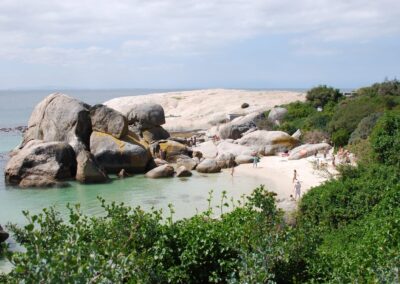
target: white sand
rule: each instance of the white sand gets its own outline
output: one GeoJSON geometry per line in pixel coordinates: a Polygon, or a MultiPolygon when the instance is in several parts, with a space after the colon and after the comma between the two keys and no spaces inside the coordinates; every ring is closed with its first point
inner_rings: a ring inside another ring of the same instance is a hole
{"type": "MultiPolygon", "coordinates": [[[[289,210],[294,209],[295,203],[290,197],[290,195],[295,195],[293,189],[294,185],[292,182],[294,169],[297,169],[298,177],[301,183],[301,196],[311,188],[319,185],[326,181],[328,178],[323,172],[314,170],[311,162],[306,159],[288,161],[286,158],[275,156],[269,156],[267,157],[262,157],[257,168],[253,168],[253,164],[243,164],[236,167],[234,171],[234,177],[240,178],[241,175],[250,175],[261,179],[265,179],[265,185],[268,190],[273,191],[277,193],[278,205],[281,208],[289,210]]],[[[227,169],[224,171],[231,171],[231,169],[227,169]]],[[[329,170],[332,171],[331,167],[329,170]]]]}
{"type": "Polygon", "coordinates": [[[305,100],[305,94],[300,92],[284,91],[255,91],[239,90],[217,89],[210,89],[208,90],[200,90],[164,93],[136,96],[115,98],[104,103],[108,106],[120,110],[129,105],[147,102],[152,102],[160,104],[164,109],[166,117],[166,124],[162,126],[170,132],[200,130],[205,130],[225,119],[227,114],[246,114],[257,111],[258,112],[268,110],[275,106],[295,101],[301,101],[305,100]],[[241,108],[242,103],[248,103],[250,106],[244,109],[241,108]]]}

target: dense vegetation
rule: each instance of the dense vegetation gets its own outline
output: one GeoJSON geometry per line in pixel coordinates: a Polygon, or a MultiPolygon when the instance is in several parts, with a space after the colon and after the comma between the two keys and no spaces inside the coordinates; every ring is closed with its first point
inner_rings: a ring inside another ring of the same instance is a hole
{"type": "MultiPolygon", "coordinates": [[[[357,167],[340,167],[340,177],[310,190],[302,199],[295,217],[295,226],[286,225],[283,213],[275,207],[275,195],[260,187],[240,204],[235,204],[222,195],[218,212],[208,211],[187,219],[173,221],[173,210],[170,217],[164,219],[159,211],[147,212],[121,204],[107,203],[100,199],[106,215],[99,217],[88,217],[81,214],[78,207],[71,207],[68,221],[62,220],[54,208],[47,209],[37,216],[24,212],[29,222],[25,227],[9,226],[16,238],[27,249],[24,253],[7,252],[7,256],[16,266],[9,275],[0,276],[0,282],[19,283],[36,283],[40,282],[63,283],[224,283],[393,283],[399,282],[400,254],[400,115],[397,104],[389,108],[372,108],[379,111],[379,115],[366,114],[355,127],[357,134],[351,147],[362,146],[364,156],[357,167]],[[213,218],[217,213],[221,217],[213,218]]],[[[346,101],[367,102],[363,96],[374,97],[380,95],[364,89],[362,94],[326,104],[323,111],[317,113],[307,102],[288,105],[289,114],[286,123],[300,123],[312,131],[328,131],[330,120],[320,129],[310,122],[313,115],[326,115],[332,119],[335,112],[331,109],[340,109],[346,101]]],[[[373,101],[372,106],[382,106],[379,101],[373,101]]]]}

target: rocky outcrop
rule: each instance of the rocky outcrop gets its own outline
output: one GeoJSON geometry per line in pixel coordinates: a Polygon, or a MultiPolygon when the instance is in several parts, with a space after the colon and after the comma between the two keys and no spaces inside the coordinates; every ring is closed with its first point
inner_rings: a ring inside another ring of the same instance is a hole
{"type": "Polygon", "coordinates": [[[170,136],[170,135],[165,129],[160,126],[155,126],[154,128],[148,129],[142,131],[142,136],[145,141],[150,144],[156,141],[168,139],[170,136]]]}
{"type": "Polygon", "coordinates": [[[192,172],[189,170],[184,166],[180,166],[180,168],[179,166],[176,173],[176,177],[188,177],[192,176],[192,172]]]}
{"type": "Polygon", "coordinates": [[[332,148],[329,144],[325,143],[320,143],[316,144],[305,144],[295,148],[291,150],[288,158],[290,160],[296,160],[308,157],[314,155],[316,152],[321,151],[326,151],[331,149],[332,148]]]}
{"type": "Polygon", "coordinates": [[[187,146],[175,141],[169,140],[163,140],[159,141],[159,146],[161,150],[165,153],[165,160],[169,162],[175,162],[181,155],[188,156],[192,156],[192,150],[188,147],[187,146]]]}
{"type": "Polygon", "coordinates": [[[227,141],[221,141],[217,146],[218,155],[219,154],[226,153],[230,153],[234,155],[234,156],[243,155],[252,155],[254,152],[255,151],[248,146],[232,143],[231,143],[227,141]]]}
{"type": "Polygon", "coordinates": [[[154,161],[156,166],[160,166],[163,165],[168,164],[168,162],[159,158],[155,158],[154,161]]]}
{"type": "Polygon", "coordinates": [[[300,142],[296,139],[295,139],[286,133],[281,131],[275,131],[257,130],[245,136],[238,140],[238,144],[248,146],[258,153],[264,155],[273,155],[277,153],[290,150],[296,146],[300,142]]]}
{"type": "Polygon", "coordinates": [[[118,173],[121,169],[125,169],[128,173],[141,173],[145,172],[147,166],[151,159],[150,151],[142,144],[142,142],[136,134],[129,132],[123,139],[118,139],[108,134],[97,132],[93,132],[90,139],[91,151],[99,165],[109,173],[118,173]]]}
{"type": "Polygon", "coordinates": [[[252,113],[245,116],[242,116],[235,119],[230,122],[220,126],[219,129],[219,136],[223,139],[238,139],[242,137],[242,134],[250,130],[251,129],[256,128],[256,121],[264,117],[264,113],[252,113]]]}
{"type": "Polygon", "coordinates": [[[163,107],[161,105],[154,103],[138,103],[132,104],[126,103],[128,104],[123,104],[113,105],[112,108],[120,112],[127,117],[129,124],[133,124],[138,125],[141,130],[146,129],[150,129],[156,126],[159,126],[165,124],[165,116],[163,107]]]}
{"type": "Polygon", "coordinates": [[[76,180],[82,183],[100,183],[105,182],[109,179],[105,172],[101,170],[99,166],[91,153],[87,151],[81,151],[77,156],[76,161],[77,159],[77,167],[76,180]]]}
{"type": "Polygon", "coordinates": [[[106,106],[100,104],[93,106],[90,110],[90,114],[92,127],[93,131],[103,132],[111,135],[119,139],[123,137],[127,134],[128,130],[128,122],[126,118],[120,113],[106,106]]]}
{"type": "Polygon", "coordinates": [[[236,164],[240,165],[241,164],[253,163],[254,157],[255,156],[247,155],[240,155],[235,158],[235,160],[236,164]]]}
{"type": "Polygon", "coordinates": [[[1,243],[7,240],[9,236],[9,234],[8,233],[4,231],[3,227],[0,224],[0,243],[1,243]]]}
{"type": "Polygon", "coordinates": [[[178,167],[184,167],[190,171],[195,169],[198,163],[193,159],[189,157],[181,156],[176,160],[177,166],[178,167]]]}
{"type": "Polygon", "coordinates": [[[197,164],[196,170],[201,173],[217,173],[221,171],[221,167],[218,164],[216,160],[206,158],[208,159],[204,159],[198,166],[197,164]]]}
{"type": "Polygon", "coordinates": [[[280,107],[275,107],[271,109],[268,116],[268,121],[276,125],[280,125],[280,124],[285,117],[287,115],[288,111],[286,108],[280,107]]]}
{"type": "Polygon", "coordinates": [[[92,130],[90,115],[89,110],[90,106],[80,101],[65,95],[57,93],[47,97],[36,106],[30,117],[27,130],[24,135],[22,147],[32,140],[42,140],[46,142],[53,141],[59,141],[69,143],[74,149],[77,154],[80,151],[82,147],[88,150],[90,137],[92,130]]]}
{"type": "Polygon", "coordinates": [[[64,142],[45,142],[38,140],[32,140],[26,144],[24,148],[14,153],[8,162],[5,168],[5,179],[8,184],[17,185],[24,187],[39,186],[41,187],[58,185],[57,180],[63,180],[75,177],[76,169],[76,158],[75,153],[71,146],[64,142]]]}
{"type": "Polygon", "coordinates": [[[146,177],[151,178],[160,178],[173,177],[174,173],[174,169],[171,165],[167,164],[165,165],[159,166],[153,169],[146,173],[146,177]]]}

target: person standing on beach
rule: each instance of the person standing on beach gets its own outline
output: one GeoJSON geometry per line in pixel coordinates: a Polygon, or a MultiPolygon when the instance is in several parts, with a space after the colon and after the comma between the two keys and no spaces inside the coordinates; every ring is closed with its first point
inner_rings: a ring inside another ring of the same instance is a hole
{"type": "Polygon", "coordinates": [[[254,167],[257,168],[258,160],[259,159],[257,155],[255,155],[253,159],[253,169],[254,167]]]}
{"type": "Polygon", "coordinates": [[[301,185],[300,181],[296,179],[294,186],[294,198],[295,200],[300,199],[301,193],[301,185]]]}
{"type": "Polygon", "coordinates": [[[298,174],[296,170],[297,169],[294,169],[292,183],[293,183],[297,180],[298,176],[298,174]]]}

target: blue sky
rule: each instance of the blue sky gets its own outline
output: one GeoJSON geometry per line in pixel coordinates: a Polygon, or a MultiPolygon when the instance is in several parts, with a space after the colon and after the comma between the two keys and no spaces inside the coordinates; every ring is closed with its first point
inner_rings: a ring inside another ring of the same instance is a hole
{"type": "Polygon", "coordinates": [[[17,88],[61,87],[74,88],[207,88],[216,87],[239,88],[308,88],[318,84],[326,84],[342,88],[363,86],[388,78],[400,77],[400,0],[365,1],[357,0],[337,1],[285,0],[129,0],[112,1],[106,0],[72,0],[64,1],[42,0],[1,0],[0,8],[0,89],[17,88]]]}

